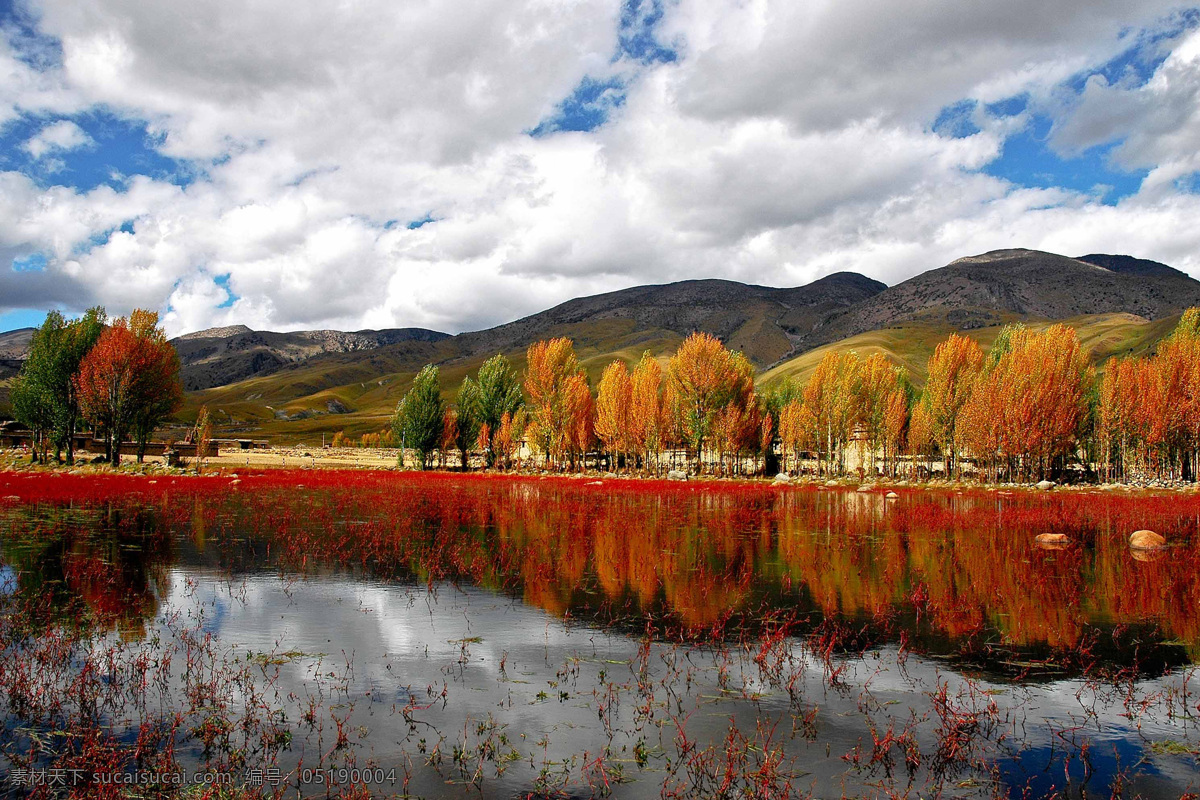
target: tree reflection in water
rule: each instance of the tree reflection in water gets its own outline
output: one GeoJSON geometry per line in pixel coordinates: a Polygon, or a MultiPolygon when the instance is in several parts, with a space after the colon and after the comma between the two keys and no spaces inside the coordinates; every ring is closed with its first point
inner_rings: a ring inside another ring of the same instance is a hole
{"type": "Polygon", "coordinates": [[[405,662],[408,672],[422,675],[391,708],[399,721],[376,758],[399,759],[411,786],[477,766],[465,783],[478,787],[488,776],[508,790],[634,793],[758,794],[851,785],[866,793],[944,792],[960,784],[985,795],[1077,790],[1082,780],[1101,791],[1148,768],[1097,757],[1086,737],[1065,735],[1051,718],[1033,735],[1025,702],[993,700],[1008,685],[1088,692],[1108,709],[1093,713],[1092,734],[1121,742],[1116,754],[1144,746],[1110,727],[1135,699],[1184,725],[1163,748],[1194,764],[1196,702],[1185,681],[1200,651],[1200,499],[1193,495],[900,490],[900,495],[740,483],[697,483],[344,472],[274,472],[237,478],[0,477],[0,554],[8,574],[3,665],[9,720],[5,752],[12,767],[99,761],[113,765],[194,763],[238,771],[256,763],[285,765],[295,788],[303,764],[353,761],[348,731],[363,720],[349,709],[379,689],[356,687],[356,670],[377,671],[383,661],[353,652],[355,620],[330,631],[321,655],[281,639],[252,652],[221,644],[229,636],[255,639],[248,623],[228,620],[282,603],[298,619],[336,613],[321,586],[357,594],[373,586],[386,597],[424,598],[437,625],[416,644],[441,647],[455,627],[442,612],[454,585],[473,597],[506,597],[559,618],[564,633],[583,622],[619,657],[581,671],[579,653],[564,644],[555,669],[548,637],[542,666],[522,662],[538,685],[530,703],[578,698],[603,736],[576,734],[532,750],[529,731],[468,701],[451,708],[451,682],[487,695],[496,681],[525,686],[510,676],[523,640],[541,633],[525,611],[485,688],[470,677],[472,643],[481,638],[462,630],[447,672],[405,662]],[[1165,534],[1171,547],[1141,559],[1127,547],[1128,533],[1142,527],[1165,534]],[[144,683],[137,713],[117,714],[114,681],[132,681],[141,669],[144,683]],[[889,699],[908,713],[882,712],[867,685],[894,681],[909,670],[912,682],[889,699]],[[729,701],[722,724],[692,719],[711,697],[729,701]],[[36,661],[59,659],[58,678],[37,689],[36,661]],[[820,768],[806,760],[822,737],[839,744],[820,768]],[[439,756],[453,729],[492,720],[439,756]],[[1065,533],[1071,543],[1051,550],[1033,542],[1043,532],[1065,533]],[[106,686],[83,690],[79,675],[106,668],[106,686]],[[98,655],[120,651],[125,667],[103,667],[98,655]],[[429,716],[441,714],[435,738],[419,735],[429,716]],[[339,649],[349,653],[340,668],[320,670],[339,649]],[[1051,761],[1064,779],[1038,783],[1051,761]],[[242,604],[228,612],[215,586],[242,604]],[[852,725],[831,719],[829,708],[859,720],[852,725]],[[533,773],[513,779],[518,761],[533,773]]]}

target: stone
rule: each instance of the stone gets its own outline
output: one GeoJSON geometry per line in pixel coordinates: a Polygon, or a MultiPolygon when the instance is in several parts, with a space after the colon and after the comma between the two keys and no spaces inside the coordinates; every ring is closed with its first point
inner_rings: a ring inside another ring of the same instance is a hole
{"type": "Polygon", "coordinates": [[[781,472],[774,477],[774,482],[779,483],[791,483],[791,477],[787,473],[781,472]]]}
{"type": "Polygon", "coordinates": [[[667,480],[688,481],[688,474],[681,470],[670,470],[667,474],[667,480]]]}
{"type": "Polygon", "coordinates": [[[889,491],[885,496],[886,499],[897,499],[899,496],[895,491],[889,491]]]}
{"type": "Polygon", "coordinates": [[[1130,535],[1129,545],[1132,549],[1139,550],[1151,550],[1160,548],[1166,546],[1166,541],[1164,537],[1154,531],[1146,530],[1139,530],[1130,535]]]}
{"type": "Polygon", "coordinates": [[[840,485],[836,480],[830,479],[824,485],[828,487],[836,487],[840,485]]]}
{"type": "Polygon", "coordinates": [[[1036,543],[1043,545],[1060,545],[1069,543],[1069,538],[1066,534],[1060,533],[1043,533],[1037,535],[1035,538],[1036,543]]]}
{"type": "Polygon", "coordinates": [[[857,491],[861,493],[865,493],[873,491],[875,487],[870,484],[865,484],[858,487],[857,491]]]}
{"type": "Polygon", "coordinates": [[[1048,480],[1043,480],[1035,484],[1035,488],[1044,491],[1054,488],[1055,484],[1048,480]]]}

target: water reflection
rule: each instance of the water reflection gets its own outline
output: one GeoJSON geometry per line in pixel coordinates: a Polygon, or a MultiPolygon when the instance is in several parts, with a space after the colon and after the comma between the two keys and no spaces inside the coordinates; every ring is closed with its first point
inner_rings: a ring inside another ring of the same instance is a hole
{"type": "MultiPolygon", "coordinates": [[[[1200,708],[1187,682],[1200,647],[1196,497],[903,491],[900,495],[741,485],[643,485],[636,482],[318,473],[275,473],[240,479],[97,485],[63,479],[55,488],[10,485],[0,512],[0,580],[9,609],[30,608],[34,632],[78,625],[181,658],[159,677],[181,719],[180,750],[201,763],[223,733],[192,673],[191,653],[202,653],[207,672],[261,700],[256,757],[285,768],[296,786],[304,763],[403,764],[414,795],[457,794],[463,787],[487,796],[559,791],[642,796],[716,794],[725,775],[751,794],[853,787],[869,795],[954,790],[965,795],[1101,791],[1129,779],[1147,796],[1177,796],[1194,783],[1187,771],[1200,708]],[[1125,545],[1128,532],[1150,526],[1173,545],[1155,560],[1138,561],[1125,545]],[[1071,544],[1057,551],[1037,548],[1032,537],[1046,531],[1068,534],[1071,544]]],[[[245,700],[226,698],[222,714],[245,713],[245,700]]],[[[147,720],[128,720],[139,742],[147,720]]]]}

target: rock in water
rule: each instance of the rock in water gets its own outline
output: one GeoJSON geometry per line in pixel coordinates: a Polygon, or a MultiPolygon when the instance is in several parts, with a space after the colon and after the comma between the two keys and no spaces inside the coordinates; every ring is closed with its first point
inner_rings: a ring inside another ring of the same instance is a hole
{"type": "Polygon", "coordinates": [[[1069,538],[1066,534],[1058,533],[1043,533],[1035,536],[1035,541],[1039,544],[1045,545],[1066,544],[1069,542],[1069,538]]]}
{"type": "Polygon", "coordinates": [[[1048,480],[1043,480],[1034,485],[1037,489],[1045,491],[1054,488],[1055,484],[1048,480]]]}
{"type": "Polygon", "coordinates": [[[688,477],[687,473],[681,470],[670,470],[667,474],[667,479],[670,480],[687,481],[688,477]]]}
{"type": "Polygon", "coordinates": [[[858,492],[865,493],[873,491],[874,487],[872,484],[865,484],[860,486],[857,490],[858,492]]]}
{"type": "Polygon", "coordinates": [[[897,499],[899,496],[895,491],[889,491],[885,496],[886,499],[897,499]]]}
{"type": "Polygon", "coordinates": [[[777,483],[790,483],[791,479],[787,473],[781,472],[775,476],[774,481],[777,483]]]}
{"type": "Polygon", "coordinates": [[[1132,549],[1141,550],[1150,550],[1160,548],[1166,546],[1166,541],[1164,537],[1150,530],[1140,530],[1133,533],[1130,537],[1129,544],[1132,549]]]}

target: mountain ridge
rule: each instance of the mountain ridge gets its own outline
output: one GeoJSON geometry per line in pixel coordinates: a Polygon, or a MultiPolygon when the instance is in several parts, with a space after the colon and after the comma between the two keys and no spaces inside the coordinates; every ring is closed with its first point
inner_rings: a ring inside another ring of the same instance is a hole
{"type": "MultiPolygon", "coordinates": [[[[568,335],[593,381],[614,357],[632,363],[646,350],[663,359],[694,329],[713,333],[733,349],[742,351],[765,376],[807,371],[812,355],[830,347],[876,346],[902,360],[920,359],[936,338],[952,331],[991,331],[1008,322],[1038,323],[1075,318],[1105,335],[1117,330],[1124,338],[1157,336],[1158,322],[1200,302],[1200,282],[1165,264],[1125,255],[1091,254],[1075,258],[1017,247],[964,257],[890,287],[856,272],[835,273],[799,287],[771,287],[719,279],[699,279],[639,286],[578,298],[492,328],[451,335],[419,328],[351,331],[255,331],[241,324],[192,332],[171,340],[180,355],[189,408],[204,402],[231,411],[250,425],[326,414],[352,415],[339,424],[360,425],[384,419],[416,371],[427,362],[441,366],[444,385],[450,390],[487,357],[503,351],[520,369],[527,345],[539,339],[568,335]],[[905,350],[896,341],[908,337],[922,340],[905,350]],[[1138,318],[1154,323],[1136,333],[1138,318]]],[[[2,355],[16,355],[33,330],[0,333],[0,393],[21,362],[2,355]]],[[[304,425],[334,424],[310,418],[304,425]]]]}

